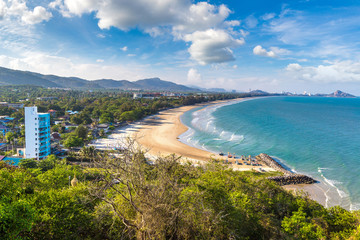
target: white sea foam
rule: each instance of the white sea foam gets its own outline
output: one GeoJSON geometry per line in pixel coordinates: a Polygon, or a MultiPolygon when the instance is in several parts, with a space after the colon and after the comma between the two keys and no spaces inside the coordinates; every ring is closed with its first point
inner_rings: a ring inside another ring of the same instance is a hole
{"type": "Polygon", "coordinates": [[[199,118],[195,117],[197,118],[195,118],[191,121],[192,125],[196,125],[196,124],[199,120],[199,118]]]}
{"type": "Polygon", "coordinates": [[[351,203],[350,206],[350,210],[353,211],[360,210],[360,203],[351,203]]]}
{"type": "Polygon", "coordinates": [[[341,198],[345,198],[349,196],[348,194],[347,194],[343,191],[337,188],[336,189],[338,193],[341,198]]]}
{"type": "Polygon", "coordinates": [[[328,179],[324,176],[323,172],[322,174],[320,169],[317,171],[320,171],[321,175],[321,176],[327,184],[336,189],[336,191],[340,197],[341,199],[342,197],[342,199],[347,197],[350,196],[343,191],[339,189],[336,185],[339,185],[343,183],[335,180],[328,179]]]}

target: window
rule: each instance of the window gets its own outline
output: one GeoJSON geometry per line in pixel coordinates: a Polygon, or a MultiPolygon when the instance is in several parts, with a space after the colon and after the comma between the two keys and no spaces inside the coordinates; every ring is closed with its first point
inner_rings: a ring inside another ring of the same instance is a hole
{"type": "Polygon", "coordinates": [[[36,142],[35,145],[38,145],[36,142]]]}
{"type": "Polygon", "coordinates": [[[37,135],[37,133],[34,134],[37,135]]]}
{"type": "Polygon", "coordinates": [[[37,140],[37,138],[34,139],[37,140]]]}
{"type": "Polygon", "coordinates": [[[35,151],[37,151],[37,148],[35,148],[35,151]]]}

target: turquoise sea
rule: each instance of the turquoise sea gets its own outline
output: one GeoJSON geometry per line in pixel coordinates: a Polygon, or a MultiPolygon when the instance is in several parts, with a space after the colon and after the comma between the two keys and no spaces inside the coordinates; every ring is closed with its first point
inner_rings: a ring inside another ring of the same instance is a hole
{"type": "Polygon", "coordinates": [[[360,98],[334,98],[312,97],[268,97],[264,98],[247,99],[241,102],[236,102],[194,109],[184,114],[181,120],[190,129],[180,137],[181,142],[217,153],[221,151],[225,153],[229,152],[238,155],[256,155],[260,153],[266,153],[276,158],[294,171],[310,175],[320,181],[319,185],[325,200],[323,204],[327,206],[340,205],[350,210],[360,209],[360,98]]]}

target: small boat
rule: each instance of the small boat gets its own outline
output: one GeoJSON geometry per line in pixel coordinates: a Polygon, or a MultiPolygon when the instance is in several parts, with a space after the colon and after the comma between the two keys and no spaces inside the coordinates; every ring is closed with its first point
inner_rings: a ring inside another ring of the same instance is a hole
{"type": "Polygon", "coordinates": [[[228,151],[228,158],[232,158],[233,157],[228,151]]]}
{"type": "Polygon", "coordinates": [[[219,153],[220,156],[224,156],[224,153],[222,152],[219,153]]]}

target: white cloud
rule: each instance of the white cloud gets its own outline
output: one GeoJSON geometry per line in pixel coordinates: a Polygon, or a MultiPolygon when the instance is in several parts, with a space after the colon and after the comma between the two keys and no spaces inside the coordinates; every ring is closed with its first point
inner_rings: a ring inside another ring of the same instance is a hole
{"type": "Polygon", "coordinates": [[[0,0],[0,20],[5,16],[6,10],[6,5],[4,1],[2,0],[0,0]]]}
{"type": "Polygon", "coordinates": [[[303,69],[301,65],[297,63],[291,63],[293,64],[288,64],[288,66],[286,68],[287,71],[292,71],[290,72],[299,71],[303,69]]]}
{"type": "Polygon", "coordinates": [[[196,69],[192,68],[190,68],[187,75],[187,80],[189,84],[200,84],[202,81],[201,75],[196,69]]]}
{"type": "Polygon", "coordinates": [[[13,19],[11,18],[20,19],[21,19],[22,22],[26,24],[37,24],[43,21],[48,21],[52,16],[52,14],[45,9],[45,8],[41,6],[37,6],[32,10],[34,11],[29,10],[26,4],[26,1],[22,0],[14,0],[5,2],[2,0],[0,0],[0,19],[3,18],[13,19]]]}
{"type": "Polygon", "coordinates": [[[181,15],[179,21],[174,25],[173,30],[177,36],[178,34],[189,33],[196,31],[201,31],[209,29],[209,28],[218,27],[224,24],[228,26],[237,26],[241,23],[238,21],[232,21],[224,22],[231,12],[225,5],[220,5],[219,7],[210,4],[206,2],[198,2],[197,4],[193,4],[189,6],[188,10],[181,15]]]}
{"type": "Polygon", "coordinates": [[[252,15],[248,16],[245,20],[245,24],[246,22],[247,27],[251,28],[255,28],[257,26],[258,22],[258,20],[252,15]]]}
{"type": "Polygon", "coordinates": [[[123,65],[119,64],[113,65],[110,64],[106,65],[102,64],[101,58],[97,63],[74,63],[71,59],[63,57],[55,56],[40,52],[25,52],[19,57],[11,57],[4,55],[0,55],[0,66],[18,70],[38,72],[44,74],[55,74],[55,75],[68,77],[73,76],[89,79],[99,79],[106,78],[121,79],[136,80],[148,77],[147,72],[152,72],[144,66],[138,65],[123,65]]]}
{"type": "Polygon", "coordinates": [[[276,57],[276,54],[272,51],[268,51],[261,46],[260,45],[256,46],[253,50],[253,53],[256,55],[270,57],[276,57]]]}
{"type": "Polygon", "coordinates": [[[129,49],[127,48],[129,47],[125,46],[119,49],[121,49],[121,50],[125,52],[129,49]]]}
{"type": "Polygon", "coordinates": [[[105,62],[104,61],[103,59],[97,59],[96,62],[101,63],[105,62]]]}
{"type": "Polygon", "coordinates": [[[360,62],[348,61],[340,61],[336,62],[332,62],[327,65],[311,66],[302,66],[296,63],[289,64],[286,68],[289,76],[296,79],[300,80],[304,80],[323,83],[335,83],[356,82],[360,82],[360,62]]]}
{"type": "Polygon", "coordinates": [[[35,24],[39,23],[43,21],[48,21],[52,16],[53,15],[49,12],[47,12],[45,8],[40,6],[36,6],[33,11],[25,11],[22,17],[23,22],[27,23],[28,24],[35,24]]]}
{"type": "Polygon", "coordinates": [[[266,13],[268,14],[264,14],[261,18],[266,21],[272,19],[276,16],[275,13],[266,13]]]}
{"type": "Polygon", "coordinates": [[[275,53],[275,55],[279,56],[282,55],[287,55],[291,54],[291,51],[288,50],[283,48],[275,47],[270,47],[270,50],[275,53]]]}
{"type": "Polygon", "coordinates": [[[237,20],[225,21],[232,12],[229,8],[223,4],[216,6],[204,1],[193,4],[191,0],[133,0],[129,2],[128,0],[109,0],[105,1],[91,0],[56,0],[48,5],[59,10],[64,16],[79,15],[84,13],[95,12],[98,22],[98,26],[102,29],[107,29],[111,27],[115,27],[125,31],[134,28],[138,28],[154,37],[167,33],[171,33],[176,40],[183,40],[192,43],[189,51],[192,57],[201,64],[218,63],[229,61],[235,59],[230,49],[244,43],[242,39],[237,40],[233,39],[232,35],[238,35],[234,28],[239,26],[240,22],[237,20]],[[227,39],[218,40],[220,35],[227,39]],[[220,54],[211,56],[208,54],[220,54]]]}
{"type": "Polygon", "coordinates": [[[193,59],[203,65],[215,63],[221,63],[231,61],[235,59],[232,51],[229,47],[237,47],[244,44],[244,39],[235,39],[231,36],[224,30],[218,30],[210,29],[205,31],[197,31],[191,34],[187,34],[184,38],[185,41],[192,43],[188,51],[193,59]]]}

